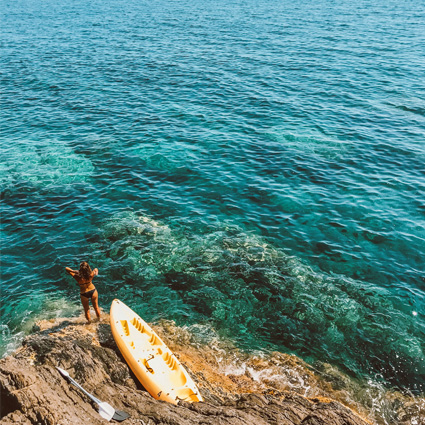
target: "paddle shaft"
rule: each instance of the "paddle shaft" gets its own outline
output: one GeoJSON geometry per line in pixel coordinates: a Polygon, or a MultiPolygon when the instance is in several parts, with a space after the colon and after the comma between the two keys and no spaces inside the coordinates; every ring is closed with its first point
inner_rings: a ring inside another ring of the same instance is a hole
{"type": "Polygon", "coordinates": [[[58,367],[56,367],[61,374],[67,379],[75,386],[86,395],[99,406],[99,413],[101,416],[109,421],[113,419],[116,421],[121,422],[131,416],[128,413],[120,410],[115,410],[112,406],[105,402],[102,402],[91,394],[89,393],[71,377],[67,371],[58,367]]]}
{"type": "Polygon", "coordinates": [[[70,380],[70,382],[78,388],[85,394],[93,401],[99,405],[102,403],[101,401],[89,393],[72,378],[70,376],[66,377],[70,380]]]}

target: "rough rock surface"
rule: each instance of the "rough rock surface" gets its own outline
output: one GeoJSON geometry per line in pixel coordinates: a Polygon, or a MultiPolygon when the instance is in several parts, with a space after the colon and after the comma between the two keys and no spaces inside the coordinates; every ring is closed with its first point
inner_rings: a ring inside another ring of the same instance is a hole
{"type": "Polygon", "coordinates": [[[165,424],[173,425],[196,424],[261,425],[265,424],[298,425],[364,425],[368,423],[348,408],[335,401],[322,398],[309,399],[295,393],[271,390],[260,393],[230,394],[218,385],[212,386],[199,371],[195,373],[186,365],[205,398],[205,402],[192,404],[182,402],[177,406],[153,399],[140,385],[134,377],[121,356],[111,335],[109,324],[105,321],[89,325],[74,321],[64,321],[54,328],[40,329],[25,339],[21,348],[12,355],[0,360],[1,424],[46,424],[50,425],[85,424],[101,424],[107,422],[98,415],[95,404],[59,374],[55,366],[65,368],[74,379],[88,391],[117,409],[124,410],[132,416],[122,423],[128,425],[135,424],[142,425],[165,424]]]}

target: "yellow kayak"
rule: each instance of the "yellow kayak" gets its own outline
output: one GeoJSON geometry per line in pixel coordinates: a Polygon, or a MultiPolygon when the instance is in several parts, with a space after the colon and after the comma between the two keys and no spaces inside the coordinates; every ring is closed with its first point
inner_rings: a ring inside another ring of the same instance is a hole
{"type": "Polygon", "coordinates": [[[145,388],[155,399],[167,401],[176,404],[181,400],[192,402],[198,402],[203,400],[195,383],[176,357],[149,325],[120,300],[116,299],[112,302],[110,313],[110,322],[113,336],[120,351],[133,372],[145,388]]]}

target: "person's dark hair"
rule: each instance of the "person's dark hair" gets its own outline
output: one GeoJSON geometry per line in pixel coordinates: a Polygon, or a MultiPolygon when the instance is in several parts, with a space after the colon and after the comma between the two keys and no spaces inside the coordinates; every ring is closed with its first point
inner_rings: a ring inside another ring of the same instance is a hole
{"type": "Polygon", "coordinates": [[[88,263],[84,261],[85,262],[81,262],[79,272],[80,277],[81,277],[86,280],[90,280],[90,279],[92,276],[92,271],[88,263]]]}

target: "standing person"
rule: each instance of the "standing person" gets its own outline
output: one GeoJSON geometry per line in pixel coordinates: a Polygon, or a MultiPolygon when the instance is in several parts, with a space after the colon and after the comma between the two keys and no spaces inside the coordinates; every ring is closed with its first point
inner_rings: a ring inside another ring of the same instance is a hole
{"type": "Polygon", "coordinates": [[[89,300],[91,300],[96,314],[99,320],[100,318],[100,310],[98,304],[98,292],[92,282],[93,278],[98,275],[98,269],[96,268],[92,270],[87,262],[83,261],[80,265],[80,270],[73,270],[68,267],[65,268],[66,272],[72,276],[77,282],[80,287],[80,298],[85,312],[85,316],[89,324],[90,322],[89,300]]]}

